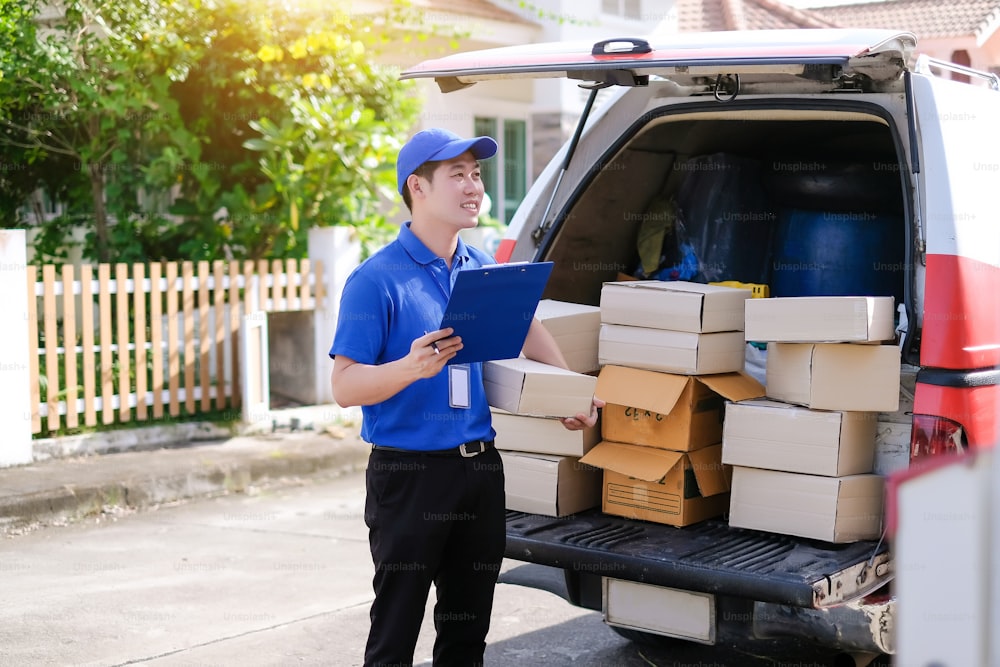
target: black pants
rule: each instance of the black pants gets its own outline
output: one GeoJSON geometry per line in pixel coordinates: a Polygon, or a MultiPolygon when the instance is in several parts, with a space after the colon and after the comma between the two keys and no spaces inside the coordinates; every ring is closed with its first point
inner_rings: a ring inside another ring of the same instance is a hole
{"type": "Polygon", "coordinates": [[[490,619],[494,590],[505,547],[504,479],[501,458],[494,448],[476,456],[447,458],[378,450],[372,451],[366,475],[367,498],[364,512],[375,570],[373,582],[375,598],[371,608],[371,627],[365,655],[365,667],[411,665],[431,583],[435,585],[437,597],[434,612],[436,635],[432,657],[435,667],[482,665],[490,619]]]}

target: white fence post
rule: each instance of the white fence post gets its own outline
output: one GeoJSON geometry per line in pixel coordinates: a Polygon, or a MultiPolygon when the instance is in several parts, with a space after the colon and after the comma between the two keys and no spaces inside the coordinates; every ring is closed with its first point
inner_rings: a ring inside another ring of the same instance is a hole
{"type": "Polygon", "coordinates": [[[0,442],[0,466],[10,466],[32,462],[32,448],[29,365],[28,292],[26,262],[26,243],[25,230],[0,230],[0,301],[11,318],[13,326],[0,327],[0,406],[0,427],[4,435],[0,442]]]}
{"type": "Polygon", "coordinates": [[[317,301],[314,313],[314,358],[317,370],[316,377],[316,400],[318,404],[333,403],[330,375],[332,364],[329,353],[336,328],[341,294],[345,282],[360,260],[361,247],[353,228],[344,225],[309,229],[308,254],[311,261],[321,261],[323,265],[323,275],[325,298],[317,301]]]}
{"type": "Polygon", "coordinates": [[[263,422],[270,420],[270,394],[268,340],[268,314],[263,311],[257,311],[243,315],[240,336],[241,385],[242,389],[242,419],[245,425],[258,428],[263,422]]]}

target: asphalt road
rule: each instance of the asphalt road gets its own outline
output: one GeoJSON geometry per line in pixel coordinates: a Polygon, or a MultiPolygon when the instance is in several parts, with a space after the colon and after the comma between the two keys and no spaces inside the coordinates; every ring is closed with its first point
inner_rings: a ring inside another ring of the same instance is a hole
{"type": "MultiPolygon", "coordinates": [[[[364,490],[363,473],[304,482],[300,485],[196,501],[63,526],[52,526],[0,542],[0,666],[64,665],[247,666],[321,665],[336,667],[360,665],[367,631],[372,569],[362,517],[364,490]]],[[[800,667],[833,664],[813,656],[758,657],[720,652],[690,643],[681,649],[639,647],[613,633],[602,621],[600,613],[575,608],[558,596],[562,576],[546,568],[506,560],[498,587],[486,661],[486,666],[661,667],[800,667]]],[[[430,665],[433,630],[428,612],[415,655],[415,665],[430,665]]]]}

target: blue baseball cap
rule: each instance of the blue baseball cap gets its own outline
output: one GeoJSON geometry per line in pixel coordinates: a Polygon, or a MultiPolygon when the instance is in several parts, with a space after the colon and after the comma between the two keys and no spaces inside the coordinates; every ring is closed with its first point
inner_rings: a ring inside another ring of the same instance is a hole
{"type": "Polygon", "coordinates": [[[429,128],[416,133],[400,150],[397,160],[397,189],[402,195],[407,177],[426,162],[452,159],[470,150],[476,159],[484,159],[494,156],[499,146],[492,137],[482,136],[469,139],[463,139],[454,133],[442,128],[429,128]]]}

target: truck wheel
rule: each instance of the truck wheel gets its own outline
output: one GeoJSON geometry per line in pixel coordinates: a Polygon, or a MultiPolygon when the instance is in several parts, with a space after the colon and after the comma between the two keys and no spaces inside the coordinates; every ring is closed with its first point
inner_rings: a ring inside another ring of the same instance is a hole
{"type": "Polygon", "coordinates": [[[654,648],[663,648],[677,645],[684,640],[628,628],[625,628],[608,625],[618,635],[638,645],[654,648]]]}

